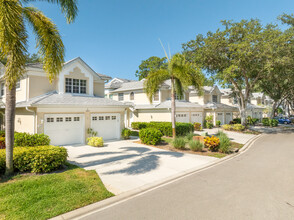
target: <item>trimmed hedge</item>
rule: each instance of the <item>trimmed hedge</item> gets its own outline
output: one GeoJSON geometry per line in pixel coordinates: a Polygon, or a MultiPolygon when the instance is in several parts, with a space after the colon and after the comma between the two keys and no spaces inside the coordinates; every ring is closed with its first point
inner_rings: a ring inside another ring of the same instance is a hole
{"type": "Polygon", "coordinates": [[[94,147],[102,147],[104,146],[104,142],[102,137],[91,137],[87,138],[87,144],[94,147]]]}
{"type": "MultiPolygon", "coordinates": [[[[159,130],[164,136],[167,136],[172,137],[172,123],[170,122],[149,122],[151,123],[143,122],[134,122],[133,121],[132,126],[133,129],[138,128],[140,129],[137,130],[142,130],[139,128],[154,128],[159,130]]],[[[188,123],[176,122],[176,135],[179,136],[184,136],[188,134],[189,133],[194,131],[194,127],[192,123],[188,123]]]]}
{"type": "Polygon", "coordinates": [[[150,145],[155,145],[161,142],[161,137],[163,136],[161,132],[157,129],[153,128],[144,128],[146,129],[141,129],[139,133],[140,141],[141,139],[142,143],[150,145]]]}
{"type": "MultiPolygon", "coordinates": [[[[68,155],[66,149],[62,147],[50,146],[40,146],[36,147],[20,147],[14,148],[13,156],[13,160],[14,166],[15,171],[25,172],[44,173],[53,171],[59,168],[65,164],[68,155]]],[[[0,152],[0,173],[4,173],[5,169],[5,161],[6,153],[3,148],[0,152]]]]}
{"type": "Polygon", "coordinates": [[[38,134],[20,133],[15,133],[14,136],[14,145],[15,147],[36,146],[45,146],[50,144],[50,137],[44,134],[38,134]]]}
{"type": "Polygon", "coordinates": [[[129,139],[130,139],[131,134],[131,130],[126,128],[122,129],[121,135],[122,139],[126,140],[129,139]]]}

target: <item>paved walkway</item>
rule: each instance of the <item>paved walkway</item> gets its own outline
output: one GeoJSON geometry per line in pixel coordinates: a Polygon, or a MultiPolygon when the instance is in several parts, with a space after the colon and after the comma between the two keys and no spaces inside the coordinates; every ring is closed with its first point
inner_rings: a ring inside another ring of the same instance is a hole
{"type": "Polygon", "coordinates": [[[249,134],[244,134],[239,132],[227,131],[223,130],[219,128],[214,128],[210,129],[205,129],[202,131],[196,131],[196,133],[201,134],[206,132],[210,135],[214,135],[220,130],[221,130],[228,135],[228,136],[233,142],[242,143],[240,144],[245,144],[247,141],[256,136],[257,135],[249,134]]]}
{"type": "Polygon", "coordinates": [[[88,146],[67,146],[69,157],[69,161],[88,170],[96,170],[107,189],[115,194],[118,194],[141,187],[147,184],[153,183],[179,174],[190,169],[202,166],[218,159],[216,158],[191,154],[186,154],[168,151],[140,144],[134,143],[134,140],[129,140],[125,141],[120,141],[108,142],[105,147],[99,148],[88,146]]]}
{"type": "Polygon", "coordinates": [[[234,220],[236,219],[241,220],[265,220],[294,219],[294,162],[293,158],[294,152],[294,133],[287,134],[274,134],[266,135],[257,140],[253,146],[247,151],[239,156],[211,168],[150,191],[125,201],[88,215],[82,219],[101,219],[118,219],[122,220],[143,219],[161,220],[184,219],[196,219],[215,220],[219,219],[234,220]]]}

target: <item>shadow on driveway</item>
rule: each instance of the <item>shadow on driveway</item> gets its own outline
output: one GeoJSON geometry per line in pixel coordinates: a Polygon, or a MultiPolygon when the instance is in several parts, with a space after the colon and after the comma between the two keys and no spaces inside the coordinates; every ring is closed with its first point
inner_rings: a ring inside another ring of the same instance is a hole
{"type": "Polygon", "coordinates": [[[105,164],[109,164],[133,158],[135,159],[134,161],[127,163],[128,167],[116,170],[114,170],[102,173],[108,175],[121,173],[122,174],[134,175],[146,173],[156,169],[159,165],[160,156],[169,156],[177,158],[183,157],[183,153],[176,152],[162,151],[154,151],[149,148],[145,147],[119,147],[120,151],[116,151],[100,152],[90,153],[77,156],[77,158],[85,158],[89,157],[89,160],[96,156],[112,155],[116,154],[118,156],[113,156],[106,158],[96,159],[86,162],[79,163],[75,162],[74,163],[81,167],[85,168],[105,164]]]}

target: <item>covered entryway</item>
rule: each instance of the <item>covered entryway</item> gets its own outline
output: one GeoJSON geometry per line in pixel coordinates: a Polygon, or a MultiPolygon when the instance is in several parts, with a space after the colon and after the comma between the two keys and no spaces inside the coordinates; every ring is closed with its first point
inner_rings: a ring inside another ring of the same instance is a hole
{"type": "Polygon", "coordinates": [[[44,119],[44,133],[50,137],[51,143],[53,145],[60,145],[79,144],[84,143],[84,136],[85,132],[84,125],[84,115],[82,114],[45,114],[44,119]]]}
{"type": "Polygon", "coordinates": [[[182,122],[189,123],[189,113],[187,112],[176,112],[176,122],[182,122]]]}
{"type": "Polygon", "coordinates": [[[202,112],[192,112],[191,115],[191,123],[197,123],[195,122],[200,123],[202,124],[203,122],[203,117],[202,112]]]}
{"type": "Polygon", "coordinates": [[[225,123],[228,124],[233,120],[232,117],[232,113],[225,113],[225,123]]]}
{"type": "Polygon", "coordinates": [[[96,113],[98,114],[91,114],[91,128],[95,131],[99,133],[96,135],[103,138],[103,140],[119,139],[120,137],[120,114],[116,113],[106,113],[100,114],[96,113]]]}

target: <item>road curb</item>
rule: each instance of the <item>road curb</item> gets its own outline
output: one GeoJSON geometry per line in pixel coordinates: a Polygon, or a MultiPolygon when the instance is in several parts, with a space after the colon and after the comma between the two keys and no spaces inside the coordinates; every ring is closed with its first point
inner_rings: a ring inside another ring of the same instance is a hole
{"type": "Polygon", "coordinates": [[[94,203],[66,213],[65,213],[50,219],[53,220],[60,220],[75,219],[79,219],[88,215],[94,212],[100,211],[107,208],[115,205],[155,189],[179,180],[186,177],[191,175],[205,170],[227,161],[232,159],[246,152],[253,144],[257,140],[265,134],[260,134],[247,141],[243,147],[239,151],[239,152],[209,163],[199,167],[190,169],[164,179],[159,181],[154,182],[150,184],[147,184],[134,190],[129,191],[107,199],[94,203]]]}

